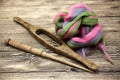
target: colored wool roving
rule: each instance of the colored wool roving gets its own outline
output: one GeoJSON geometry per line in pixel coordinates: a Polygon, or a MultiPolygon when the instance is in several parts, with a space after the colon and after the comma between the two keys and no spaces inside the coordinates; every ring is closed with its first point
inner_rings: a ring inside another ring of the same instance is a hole
{"type": "Polygon", "coordinates": [[[69,10],[67,14],[67,12],[64,12],[57,14],[54,18],[55,27],[57,35],[59,35],[66,43],[69,47],[73,49],[78,53],[82,55],[84,57],[86,57],[86,52],[88,48],[92,48],[94,45],[94,47],[99,49],[100,50],[104,53],[104,58],[110,62],[112,63],[112,61],[109,55],[107,54],[104,40],[102,35],[102,31],[101,26],[98,22],[98,17],[97,17],[95,12],[93,11],[88,7],[84,4],[75,4],[77,5],[73,5],[69,10]]]}

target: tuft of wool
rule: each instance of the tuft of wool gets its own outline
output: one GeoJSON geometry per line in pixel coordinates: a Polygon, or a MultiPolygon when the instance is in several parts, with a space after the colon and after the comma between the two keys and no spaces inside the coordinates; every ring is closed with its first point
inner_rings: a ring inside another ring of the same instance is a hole
{"type": "Polygon", "coordinates": [[[108,54],[106,52],[105,42],[103,38],[103,34],[102,34],[103,32],[101,26],[98,22],[98,18],[95,12],[87,6],[84,4],[76,4],[72,6],[71,6],[69,10],[67,11],[69,12],[65,12],[59,13],[54,17],[55,28],[57,35],[61,37],[61,39],[63,39],[68,46],[73,49],[78,53],[79,53],[85,57],[86,55],[87,48],[93,48],[93,47],[97,48],[103,52],[106,57],[104,58],[107,60],[112,62],[112,61],[108,54]],[[107,56],[105,55],[107,54],[107,56]]]}

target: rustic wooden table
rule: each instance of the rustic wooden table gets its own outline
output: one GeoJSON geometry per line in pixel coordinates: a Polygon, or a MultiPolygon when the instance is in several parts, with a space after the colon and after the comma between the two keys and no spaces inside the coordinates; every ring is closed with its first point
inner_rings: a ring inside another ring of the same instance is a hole
{"type": "Polygon", "coordinates": [[[69,79],[70,80],[120,80],[120,1],[118,0],[0,0],[0,80],[65,80],[69,79]],[[86,4],[91,8],[97,13],[99,18],[99,22],[103,25],[104,36],[107,42],[107,46],[108,52],[112,58],[115,64],[116,65],[112,65],[104,60],[100,51],[90,51],[88,57],[88,59],[95,62],[99,67],[99,72],[95,74],[93,74],[80,70],[73,71],[72,72],[71,67],[49,60],[38,56],[36,56],[30,53],[26,53],[26,52],[15,49],[9,46],[5,46],[4,43],[4,39],[9,38],[10,38],[35,47],[41,49],[43,49],[49,52],[53,55],[58,56],[51,51],[47,49],[38,42],[29,34],[27,30],[13,21],[13,16],[18,16],[35,25],[40,25],[44,28],[52,32],[53,33],[55,33],[54,28],[53,19],[54,15],[58,13],[58,12],[67,11],[71,5],[75,4],[78,3],[82,3],[86,4]]]}

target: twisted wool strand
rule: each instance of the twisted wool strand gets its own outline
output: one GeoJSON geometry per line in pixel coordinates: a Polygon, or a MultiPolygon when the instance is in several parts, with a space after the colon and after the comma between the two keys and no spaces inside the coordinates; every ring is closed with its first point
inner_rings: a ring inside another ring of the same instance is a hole
{"type": "Polygon", "coordinates": [[[94,46],[98,48],[104,53],[105,57],[105,59],[111,62],[112,62],[112,61],[109,55],[107,54],[105,44],[102,33],[101,25],[98,22],[98,17],[97,17],[95,12],[85,5],[83,4],[75,4],[77,5],[73,5],[69,10],[67,14],[67,12],[63,12],[58,14],[54,17],[55,28],[56,32],[66,43],[69,47],[75,50],[76,50],[76,52],[80,53],[85,57],[86,55],[87,47],[91,48],[91,46],[94,46]]]}

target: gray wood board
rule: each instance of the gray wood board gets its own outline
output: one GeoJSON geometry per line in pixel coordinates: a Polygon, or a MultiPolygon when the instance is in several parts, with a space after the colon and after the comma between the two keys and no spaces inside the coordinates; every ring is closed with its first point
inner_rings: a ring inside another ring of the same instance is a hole
{"type": "Polygon", "coordinates": [[[35,1],[29,0],[0,0],[0,80],[52,80],[66,80],[69,76],[69,80],[87,80],[115,80],[119,80],[120,76],[120,24],[120,1],[118,0],[53,0],[55,1],[47,0],[33,0],[35,1]],[[106,42],[107,52],[109,53],[113,60],[115,64],[116,65],[112,65],[103,59],[103,56],[101,52],[97,50],[90,50],[88,54],[88,59],[94,62],[98,65],[99,69],[98,73],[93,74],[67,66],[63,64],[47,59],[16,49],[9,46],[5,46],[4,43],[4,39],[9,38],[10,38],[35,47],[41,49],[42,49],[52,55],[63,58],[67,60],[69,60],[69,59],[57,54],[46,48],[33,38],[25,28],[18,24],[13,21],[13,16],[18,16],[29,22],[34,25],[44,28],[48,30],[52,33],[55,34],[53,19],[54,15],[58,13],[63,11],[67,11],[71,5],[75,4],[76,3],[82,3],[86,4],[96,12],[99,18],[99,22],[101,23],[104,33],[104,38],[105,36],[106,42]]]}

